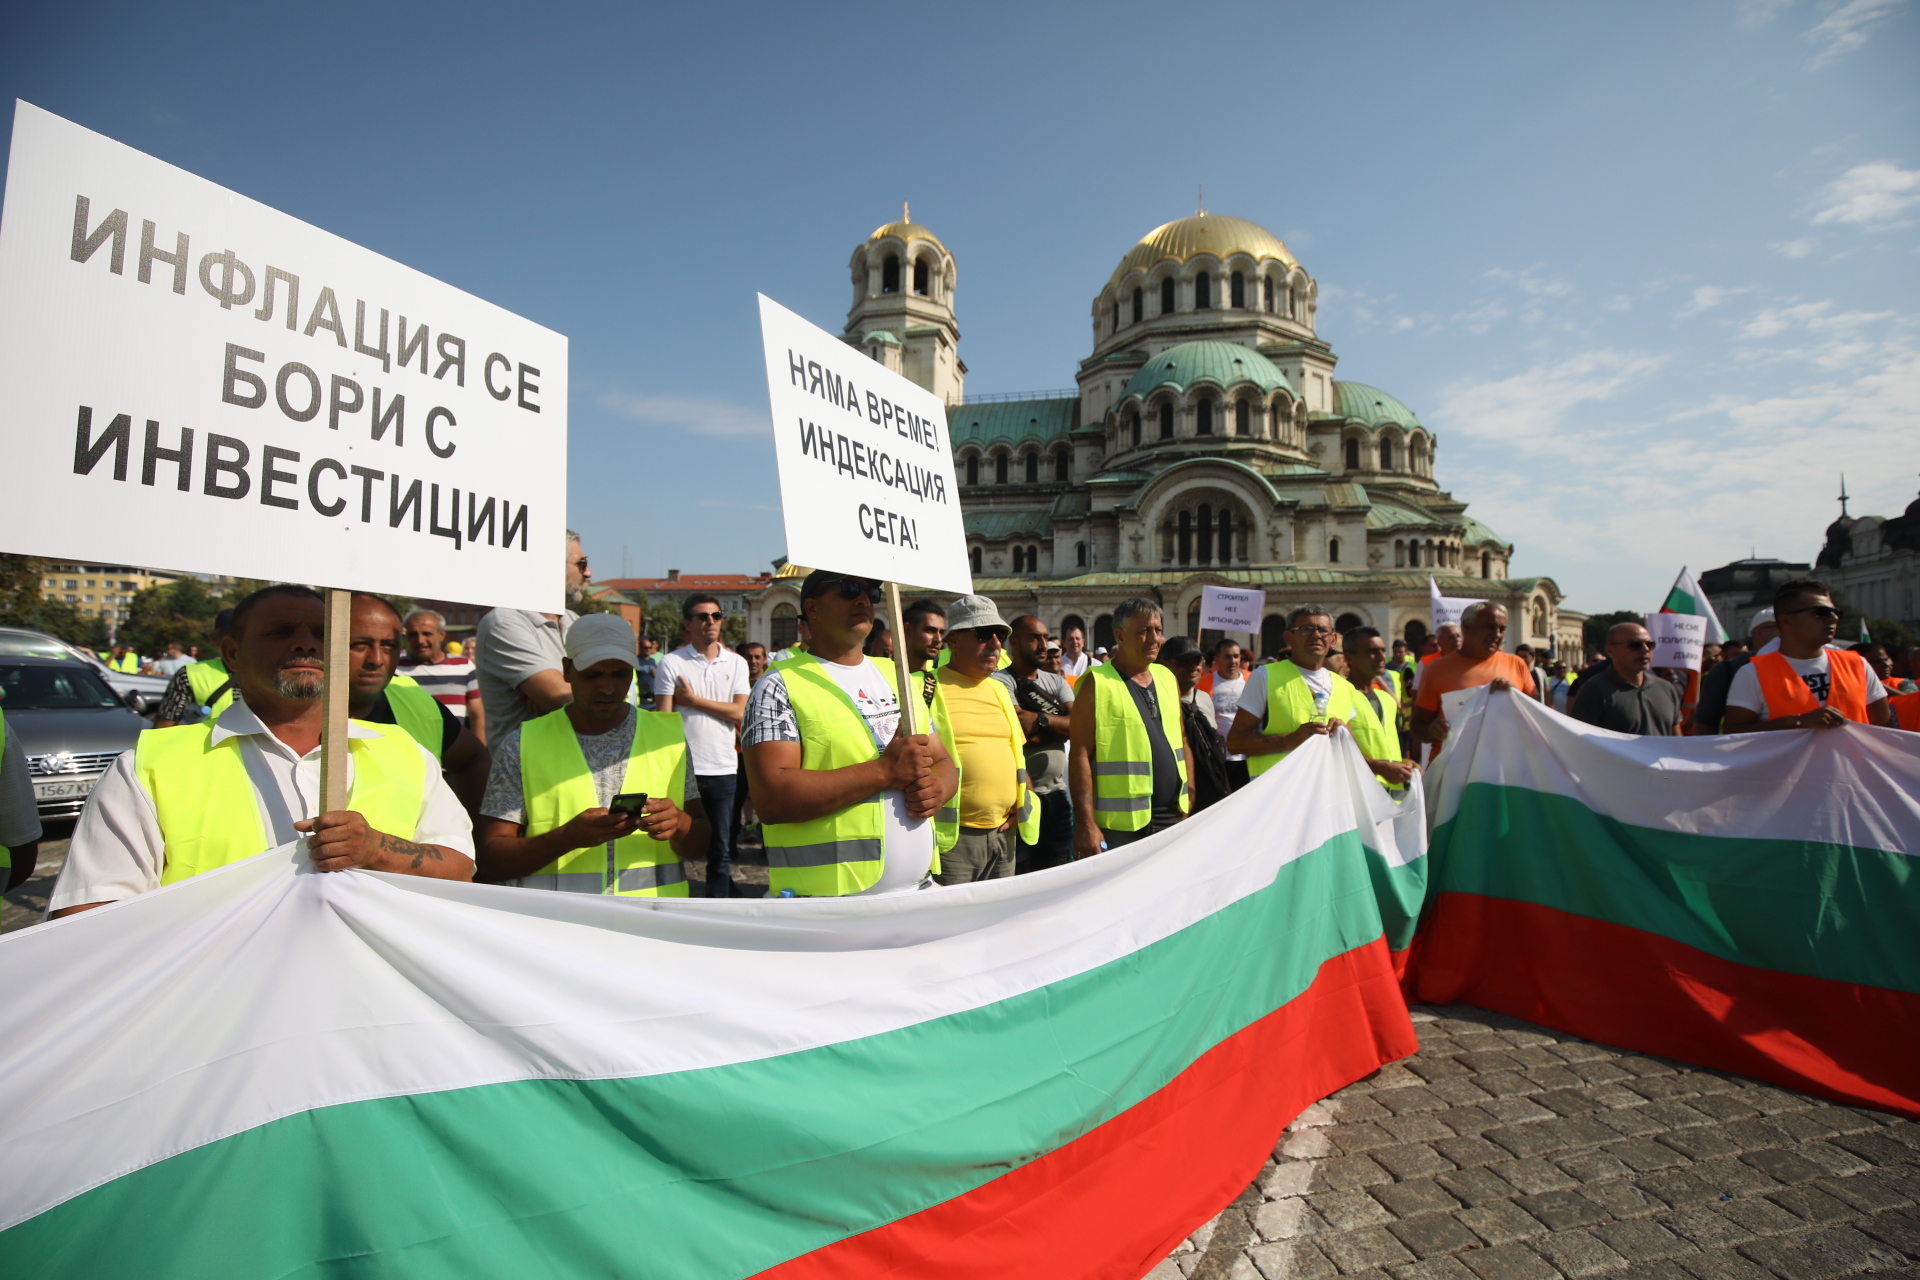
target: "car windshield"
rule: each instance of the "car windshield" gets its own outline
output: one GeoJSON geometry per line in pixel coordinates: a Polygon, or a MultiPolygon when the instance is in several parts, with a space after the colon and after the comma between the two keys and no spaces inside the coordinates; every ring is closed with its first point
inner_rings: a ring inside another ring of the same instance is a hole
{"type": "Polygon", "coordinates": [[[0,631],[0,656],[12,657],[25,656],[70,659],[74,656],[61,642],[50,637],[28,633],[0,631]]]}
{"type": "Polygon", "coordinates": [[[89,669],[77,663],[69,665],[50,665],[0,662],[0,711],[75,709],[117,707],[123,705],[111,688],[89,669]]]}

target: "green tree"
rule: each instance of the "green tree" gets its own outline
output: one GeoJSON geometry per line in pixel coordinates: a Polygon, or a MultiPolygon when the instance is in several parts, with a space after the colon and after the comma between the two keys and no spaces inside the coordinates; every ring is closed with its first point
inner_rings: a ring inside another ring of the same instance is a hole
{"type": "Polygon", "coordinates": [[[101,620],[84,616],[73,604],[44,597],[41,585],[46,563],[38,558],[18,555],[0,555],[0,625],[25,628],[49,634],[75,645],[97,649],[104,647],[106,627],[101,620]]]}
{"type": "Polygon", "coordinates": [[[730,648],[736,649],[747,640],[747,619],[740,615],[728,615],[723,622],[721,637],[723,643],[730,648]]]}
{"type": "Polygon", "coordinates": [[[130,617],[119,629],[119,638],[144,655],[160,655],[168,643],[177,641],[183,646],[199,644],[206,655],[213,647],[213,620],[225,605],[222,597],[215,595],[204,581],[196,577],[189,576],[143,589],[136,594],[129,610],[130,617]]]}
{"type": "Polygon", "coordinates": [[[1849,603],[1844,592],[1835,591],[1833,595],[1834,604],[1840,609],[1842,615],[1836,637],[1838,643],[1853,643],[1859,640],[1863,622],[1873,641],[1887,645],[1891,652],[1920,642],[1913,631],[1892,619],[1880,618],[1867,618],[1849,603]]]}

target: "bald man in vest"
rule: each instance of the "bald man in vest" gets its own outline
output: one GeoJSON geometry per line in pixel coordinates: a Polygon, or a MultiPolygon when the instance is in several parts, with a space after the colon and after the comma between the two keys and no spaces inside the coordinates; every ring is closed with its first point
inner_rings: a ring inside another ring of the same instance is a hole
{"type": "Polygon", "coordinates": [[[1774,615],[1779,628],[1778,651],[1762,651],[1735,673],[1728,694],[1722,732],[1735,733],[1796,729],[1832,729],[1850,722],[1892,727],[1894,721],[1884,686],[1859,653],[1827,647],[1837,633],[1840,616],[1826,584],[1813,580],[1800,580],[1782,585],[1775,594],[1774,615]]]}
{"type": "Polygon", "coordinates": [[[120,900],[274,849],[302,835],[316,871],[361,868],[458,880],[473,878],[473,842],[469,817],[442,778],[434,757],[398,727],[350,721],[348,808],[319,813],[319,781],[324,601],[310,588],[283,584],[257,590],[237,606],[221,647],[239,694],[218,717],[191,725],[144,731],[135,750],[122,754],[94,790],[76,826],[66,861],[48,906],[55,918],[120,900]]]}

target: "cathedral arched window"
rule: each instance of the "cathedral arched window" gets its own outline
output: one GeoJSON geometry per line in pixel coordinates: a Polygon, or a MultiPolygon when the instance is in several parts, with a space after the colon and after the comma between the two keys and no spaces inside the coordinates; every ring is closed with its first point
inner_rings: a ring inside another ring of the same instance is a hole
{"type": "Polygon", "coordinates": [[[1131,314],[1132,322],[1136,324],[1141,323],[1144,318],[1144,294],[1142,288],[1136,287],[1132,293],[1132,303],[1131,314]]]}
{"type": "Polygon", "coordinates": [[[1087,548],[1085,542],[1078,542],[1076,545],[1076,564],[1080,567],[1085,567],[1088,562],[1087,548]]]}
{"type": "Polygon", "coordinates": [[[898,293],[900,289],[900,261],[896,255],[889,254],[884,258],[882,268],[882,293],[898,293]]]}
{"type": "Polygon", "coordinates": [[[1191,563],[1192,555],[1192,520],[1190,511],[1179,512],[1177,527],[1177,559],[1179,564],[1184,565],[1191,563]]]}
{"type": "Polygon", "coordinates": [[[981,547],[975,546],[970,551],[970,565],[972,574],[980,574],[983,569],[983,553],[981,547]]]}
{"type": "Polygon", "coordinates": [[[1219,558],[1222,564],[1230,563],[1233,559],[1233,518],[1230,510],[1223,508],[1218,512],[1219,538],[1219,558]]]}
{"type": "Polygon", "coordinates": [[[1036,484],[1039,480],[1039,455],[1033,451],[1026,455],[1025,462],[1025,482],[1029,484],[1036,484]]]}
{"type": "Polygon", "coordinates": [[[1212,305],[1211,296],[1211,278],[1209,273],[1202,271],[1196,275],[1194,283],[1195,310],[1209,309],[1212,305]]]}
{"type": "Polygon", "coordinates": [[[1230,306],[1235,309],[1244,309],[1246,305],[1245,290],[1245,279],[1243,273],[1236,271],[1230,276],[1230,306]]]}
{"type": "Polygon", "coordinates": [[[1340,540],[1336,538],[1330,538],[1327,545],[1329,563],[1340,563],[1340,540]]]}
{"type": "Polygon", "coordinates": [[[1490,553],[1483,552],[1481,555],[1481,572],[1480,576],[1484,579],[1491,579],[1491,558],[1490,553]]]}
{"type": "Polygon", "coordinates": [[[1269,313],[1274,312],[1274,291],[1271,279],[1263,279],[1263,294],[1264,310],[1269,313]]]}
{"type": "Polygon", "coordinates": [[[1346,471],[1358,471],[1360,467],[1360,441],[1356,438],[1348,438],[1344,443],[1344,458],[1346,471]]]}
{"type": "Polygon", "coordinates": [[[1186,635],[1191,639],[1197,639],[1201,636],[1200,617],[1200,601],[1196,599],[1190,602],[1187,613],[1187,624],[1186,635]]]}
{"type": "Polygon", "coordinates": [[[774,650],[790,647],[798,640],[797,622],[798,616],[794,606],[787,604],[779,604],[772,610],[770,639],[774,650]]]}
{"type": "Polygon", "coordinates": [[[1395,568],[1406,568],[1406,546],[1403,540],[1395,540],[1394,545],[1395,568]]]}
{"type": "Polygon", "coordinates": [[[1251,405],[1249,401],[1242,399],[1236,402],[1235,411],[1235,434],[1241,436],[1247,436],[1251,434],[1251,405]]]}
{"type": "Polygon", "coordinates": [[[920,258],[915,261],[913,269],[913,293],[925,297],[929,291],[929,269],[927,259],[920,258]]]}
{"type": "Polygon", "coordinates": [[[994,460],[995,468],[995,478],[994,482],[998,485],[1006,485],[1009,481],[1008,456],[1003,452],[996,455],[994,460]]]}
{"type": "Polygon", "coordinates": [[[1066,483],[1070,480],[1071,460],[1071,453],[1065,449],[1057,450],[1054,456],[1054,479],[1056,483],[1066,483]]]}
{"type": "Polygon", "coordinates": [[[1159,407],[1159,434],[1161,439],[1172,439],[1174,435],[1174,408],[1171,401],[1163,401],[1159,407]]]}
{"type": "Polygon", "coordinates": [[[1118,300],[1115,300],[1112,305],[1112,311],[1111,332],[1117,333],[1120,327],[1120,306],[1118,300]]]}
{"type": "Polygon", "coordinates": [[[1138,447],[1141,443],[1142,437],[1141,422],[1138,414],[1131,414],[1129,419],[1131,446],[1138,447]]]}
{"type": "Polygon", "coordinates": [[[1202,565],[1211,564],[1213,559],[1214,531],[1212,518],[1213,512],[1210,504],[1202,503],[1198,508],[1197,514],[1198,534],[1198,560],[1202,565]]]}
{"type": "Polygon", "coordinates": [[[1162,315],[1172,314],[1175,310],[1175,281],[1169,276],[1161,281],[1161,291],[1160,311],[1162,315]]]}
{"type": "Polygon", "coordinates": [[[969,455],[966,459],[966,485],[976,485],[980,484],[979,475],[979,455],[969,455]]]}
{"type": "Polygon", "coordinates": [[[1207,398],[1201,398],[1196,404],[1196,435],[1211,435],[1213,431],[1213,402],[1207,398]]]}
{"type": "Polygon", "coordinates": [[[1394,446],[1391,438],[1382,438],[1379,444],[1379,452],[1380,470],[1389,471],[1393,469],[1394,461],[1394,446]]]}
{"type": "Polygon", "coordinates": [[[1022,572],[1024,563],[1024,548],[1015,545],[1011,550],[1012,564],[1012,572],[1017,575],[1022,572]]]}

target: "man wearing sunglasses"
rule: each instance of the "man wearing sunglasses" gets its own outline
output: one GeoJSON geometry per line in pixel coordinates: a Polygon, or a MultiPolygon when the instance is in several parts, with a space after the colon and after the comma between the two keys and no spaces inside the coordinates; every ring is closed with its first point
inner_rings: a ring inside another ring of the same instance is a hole
{"type": "Polygon", "coordinates": [[[1732,733],[1804,728],[1835,728],[1850,721],[1891,727],[1893,721],[1884,686],[1860,654],[1826,647],[1837,632],[1840,616],[1826,584],[1811,579],[1787,583],[1776,591],[1774,612],[1779,628],[1778,651],[1760,653],[1732,676],[1722,731],[1732,733]]]}
{"type": "Polygon", "coordinates": [[[657,711],[681,714],[689,758],[702,804],[714,832],[708,846],[706,893],[708,897],[732,897],[731,860],[735,810],[739,801],[738,756],[735,747],[735,729],[743,722],[752,682],[746,660],[721,644],[723,612],[715,596],[695,592],[682,601],[684,645],[659,659],[651,685],[657,711]]]}
{"type": "Polygon", "coordinates": [[[809,650],[774,664],[751,690],[743,739],[751,796],[763,823],[771,895],[790,889],[796,897],[880,894],[917,889],[939,870],[932,817],[958,791],[958,773],[918,697],[911,700],[912,722],[902,724],[893,660],[866,656],[862,648],[873,627],[877,582],[818,569],[802,583],[800,605],[811,635],[809,650]]]}
{"type": "Polygon", "coordinates": [[[1639,623],[1621,621],[1608,630],[1605,647],[1611,665],[1579,684],[1570,712],[1573,718],[1607,730],[1645,736],[1673,736],[1682,714],[1682,692],[1670,681],[1649,675],[1655,646],[1648,630],[1639,623]]]}

